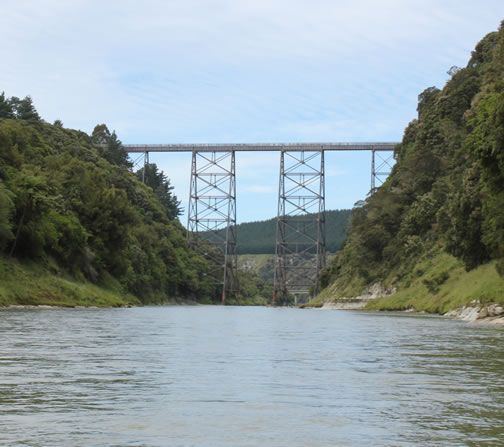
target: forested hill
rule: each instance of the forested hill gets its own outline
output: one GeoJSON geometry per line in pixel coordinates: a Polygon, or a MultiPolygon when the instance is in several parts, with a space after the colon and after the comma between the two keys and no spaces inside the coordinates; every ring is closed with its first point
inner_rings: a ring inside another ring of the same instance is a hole
{"type": "Polygon", "coordinates": [[[210,298],[214,292],[205,275],[207,263],[187,247],[185,233],[177,218],[178,203],[165,176],[153,165],[149,165],[145,185],[131,172],[126,153],[114,132],[110,133],[105,125],[98,125],[91,136],[79,131],[64,128],[60,120],[50,125],[41,119],[29,97],[21,99],[0,94],[0,304],[120,305],[126,302],[157,302],[176,297],[210,298]]]}
{"type": "MultiPolygon", "coordinates": [[[[239,254],[275,254],[276,226],[276,218],[267,220],[244,223],[237,225],[237,250],[239,254]]],[[[346,236],[346,231],[350,215],[350,210],[333,210],[326,212],[326,232],[327,236],[326,245],[329,252],[333,253],[340,249],[346,236]]]]}
{"type": "Polygon", "coordinates": [[[488,34],[475,48],[465,68],[452,67],[448,73],[450,78],[442,90],[431,86],[419,95],[418,117],[409,124],[395,153],[397,162],[387,182],[359,208],[353,210],[347,242],[321,280],[326,288],[318,300],[331,300],[360,294],[366,286],[379,282],[390,288],[396,287],[399,292],[372,305],[381,308],[410,308],[441,312],[472,300],[504,302],[504,170],[504,30],[502,25],[499,31],[488,34]]]}

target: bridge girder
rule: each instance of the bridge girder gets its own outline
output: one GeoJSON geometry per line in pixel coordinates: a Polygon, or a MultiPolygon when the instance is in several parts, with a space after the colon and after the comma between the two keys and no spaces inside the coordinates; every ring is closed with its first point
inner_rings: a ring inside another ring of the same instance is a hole
{"type": "Polygon", "coordinates": [[[241,144],[127,144],[123,145],[128,153],[165,152],[226,152],[230,151],[241,152],[278,152],[287,151],[291,152],[314,151],[393,151],[398,142],[329,142],[327,143],[263,143],[241,144]]]}

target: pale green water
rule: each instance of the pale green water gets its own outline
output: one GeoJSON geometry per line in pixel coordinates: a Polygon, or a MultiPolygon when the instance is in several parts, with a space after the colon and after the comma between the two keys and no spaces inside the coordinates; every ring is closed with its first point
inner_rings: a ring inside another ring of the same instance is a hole
{"type": "Polygon", "coordinates": [[[460,322],[428,317],[312,310],[199,306],[95,310],[0,310],[0,445],[18,446],[286,446],[504,446],[504,329],[473,327],[460,322]]]}

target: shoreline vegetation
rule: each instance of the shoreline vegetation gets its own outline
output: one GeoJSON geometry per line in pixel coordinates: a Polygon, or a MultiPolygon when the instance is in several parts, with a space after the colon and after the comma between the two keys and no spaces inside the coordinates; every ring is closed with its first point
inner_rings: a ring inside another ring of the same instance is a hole
{"type": "MultiPolygon", "coordinates": [[[[399,290],[376,283],[351,297],[331,297],[331,290],[327,289],[313,301],[298,307],[305,308],[319,308],[332,310],[395,311],[436,314],[473,323],[504,325],[504,285],[492,262],[467,273],[461,263],[448,255],[444,254],[433,257],[429,263],[423,262],[417,272],[422,272],[409,287],[399,290]],[[449,274],[436,291],[429,291],[427,284],[441,265],[449,274]]],[[[143,303],[136,297],[124,291],[120,283],[110,277],[107,282],[96,284],[85,281],[80,281],[54,267],[53,271],[34,262],[20,262],[14,259],[0,258],[0,309],[12,309],[91,308],[118,308],[142,306],[150,303],[143,303]]],[[[162,305],[187,305],[202,304],[195,301],[176,297],[156,304],[162,305]]],[[[263,301],[257,305],[266,305],[263,301]]]]}
{"type": "Polygon", "coordinates": [[[368,310],[389,311],[401,311],[410,310],[431,313],[442,314],[477,303],[484,305],[495,304],[504,306],[504,280],[497,270],[495,261],[483,264],[474,269],[467,271],[461,261],[444,252],[429,254],[418,261],[413,270],[413,276],[406,281],[397,283],[392,276],[383,281],[361,289],[357,285],[352,288],[341,289],[337,282],[323,290],[315,299],[308,303],[307,307],[318,307],[334,305],[347,306],[351,307],[353,302],[359,302],[363,308],[368,310]]]}
{"type": "Polygon", "coordinates": [[[318,297],[302,307],[309,308],[320,308],[334,310],[356,310],[386,312],[403,312],[440,315],[473,323],[504,325],[504,281],[495,268],[495,262],[484,264],[470,271],[466,271],[462,262],[445,253],[430,256],[418,263],[415,270],[417,277],[407,285],[398,288],[381,283],[376,283],[351,296],[339,296],[336,287],[325,289],[318,297]]]}
{"type": "Polygon", "coordinates": [[[133,307],[147,305],[188,305],[201,304],[194,300],[184,297],[173,297],[154,303],[144,303],[137,297],[127,292],[118,281],[111,277],[99,284],[95,284],[84,280],[79,280],[57,269],[53,271],[34,262],[21,262],[0,257],[0,305],[0,309],[5,308],[108,308],[133,307]]]}
{"type": "Polygon", "coordinates": [[[211,275],[212,265],[188,245],[185,230],[179,221],[180,204],[166,175],[152,163],[135,172],[126,152],[115,132],[110,132],[105,124],[96,125],[91,135],[67,128],[58,120],[51,124],[44,121],[37,112],[30,97],[8,97],[0,90],[0,305],[19,304],[107,306],[111,307],[134,304],[155,304],[170,301],[172,297],[209,303],[219,301],[218,291],[211,275]]]}
{"type": "Polygon", "coordinates": [[[15,259],[0,258],[0,276],[2,280],[0,284],[0,307],[21,306],[82,307],[121,307],[141,304],[140,300],[132,295],[124,292],[119,283],[112,278],[108,278],[108,283],[96,284],[83,280],[79,280],[59,270],[51,271],[35,262],[21,262],[15,259]]]}

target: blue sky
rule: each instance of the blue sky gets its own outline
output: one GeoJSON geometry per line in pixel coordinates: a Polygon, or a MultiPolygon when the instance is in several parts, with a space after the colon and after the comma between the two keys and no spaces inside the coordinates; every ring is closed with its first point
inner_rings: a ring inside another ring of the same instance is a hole
{"type": "MultiPolygon", "coordinates": [[[[126,143],[283,142],[314,141],[400,141],[405,125],[416,116],[417,95],[427,86],[442,86],[448,77],[447,70],[453,65],[464,66],[475,44],[504,19],[504,1],[429,0],[253,0],[176,0],[110,1],[101,0],[5,0],[0,17],[1,58],[0,89],[17,96],[31,95],[45,120],[61,119],[66,126],[90,132],[96,123],[105,122],[126,143]]],[[[256,154],[237,154],[238,221],[258,220],[276,215],[278,175],[278,153],[256,154]]],[[[370,182],[370,154],[331,153],[326,156],[328,209],[349,207],[367,194],[370,182]]],[[[171,177],[177,194],[186,206],[188,196],[190,155],[152,155],[152,159],[171,177]]]]}

